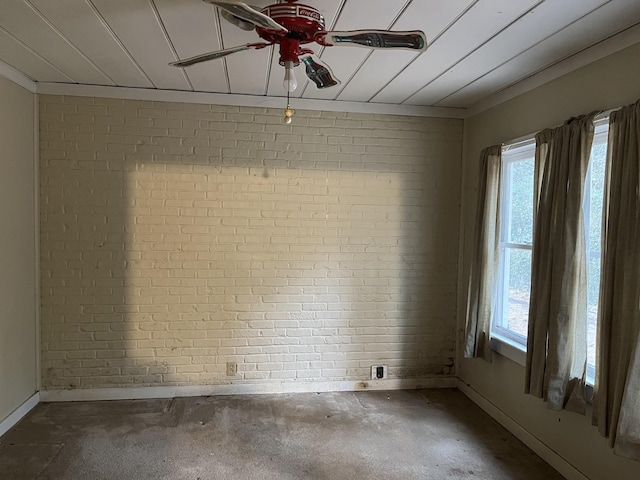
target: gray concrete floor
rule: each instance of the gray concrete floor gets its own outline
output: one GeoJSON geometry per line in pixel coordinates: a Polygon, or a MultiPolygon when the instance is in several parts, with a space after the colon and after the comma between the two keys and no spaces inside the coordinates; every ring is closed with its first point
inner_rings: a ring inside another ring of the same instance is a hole
{"type": "Polygon", "coordinates": [[[244,480],[265,479],[359,479],[562,479],[560,475],[457,390],[439,390],[205,397],[128,401],[62,403],[41,404],[13,429],[0,438],[0,479],[79,479],[86,480],[109,479],[240,479],[244,480]]]}

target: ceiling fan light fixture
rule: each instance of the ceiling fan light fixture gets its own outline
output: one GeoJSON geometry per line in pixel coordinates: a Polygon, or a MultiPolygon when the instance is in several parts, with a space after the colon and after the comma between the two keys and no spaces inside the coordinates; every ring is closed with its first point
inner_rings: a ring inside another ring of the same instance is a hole
{"type": "Polygon", "coordinates": [[[296,90],[298,86],[298,83],[294,71],[294,67],[295,65],[293,61],[285,61],[284,64],[285,69],[285,73],[283,83],[284,90],[288,92],[292,92],[296,90]]]}

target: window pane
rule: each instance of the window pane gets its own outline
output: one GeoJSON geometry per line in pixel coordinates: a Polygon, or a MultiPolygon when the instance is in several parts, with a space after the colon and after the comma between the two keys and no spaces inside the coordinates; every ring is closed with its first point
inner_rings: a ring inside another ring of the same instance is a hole
{"type": "Polygon", "coordinates": [[[602,215],[604,191],[605,164],[607,144],[606,137],[604,142],[600,142],[594,143],[590,160],[590,184],[589,213],[588,238],[588,250],[598,253],[601,249],[602,215]]]}
{"type": "Polygon", "coordinates": [[[533,234],[533,201],[534,159],[532,158],[514,162],[509,167],[509,176],[510,183],[508,203],[509,209],[508,243],[532,244],[533,234]]]}
{"type": "Polygon", "coordinates": [[[587,363],[595,366],[596,354],[596,342],[597,320],[599,294],[600,276],[601,267],[600,260],[600,255],[588,259],[588,270],[587,313],[587,363]]]}
{"type": "Polygon", "coordinates": [[[587,243],[587,359],[589,373],[595,371],[597,322],[601,266],[602,216],[604,198],[605,172],[607,149],[607,129],[605,128],[596,133],[591,153],[586,188],[588,196],[585,200],[584,208],[585,212],[587,243]]]}
{"type": "Polygon", "coordinates": [[[511,331],[524,337],[527,338],[529,305],[531,281],[531,251],[523,249],[514,249],[508,248],[505,252],[505,259],[508,290],[507,328],[511,331]]]}

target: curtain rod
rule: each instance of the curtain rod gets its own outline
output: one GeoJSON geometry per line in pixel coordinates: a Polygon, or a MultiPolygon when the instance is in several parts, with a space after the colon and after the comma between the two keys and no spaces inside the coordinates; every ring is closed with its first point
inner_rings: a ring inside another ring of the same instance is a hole
{"type": "Polygon", "coordinates": [[[595,120],[602,120],[609,117],[611,113],[615,111],[620,109],[622,107],[616,107],[618,108],[614,108],[604,111],[601,112],[594,117],[595,120]]]}
{"type": "MultiPolygon", "coordinates": [[[[527,143],[535,140],[537,132],[521,136],[501,144],[503,149],[510,149],[525,145],[527,143]]],[[[601,122],[607,120],[612,112],[620,109],[620,107],[604,110],[597,114],[594,118],[594,122],[601,122]]],[[[558,125],[555,127],[550,128],[555,128],[562,125],[558,125]]]]}
{"type": "Polygon", "coordinates": [[[535,134],[529,134],[517,138],[512,140],[508,142],[501,143],[503,149],[510,149],[519,147],[536,140],[535,139],[535,134]]]}

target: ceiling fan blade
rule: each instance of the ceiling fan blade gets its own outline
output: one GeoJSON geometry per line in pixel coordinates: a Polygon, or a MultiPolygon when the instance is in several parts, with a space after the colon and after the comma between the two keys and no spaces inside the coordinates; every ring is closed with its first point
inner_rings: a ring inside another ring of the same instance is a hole
{"type": "Polygon", "coordinates": [[[276,22],[270,17],[242,2],[230,0],[202,0],[208,3],[215,5],[219,8],[226,11],[232,15],[240,18],[257,26],[265,29],[278,31],[284,33],[289,32],[286,28],[276,22]]]}
{"type": "Polygon", "coordinates": [[[272,45],[267,43],[251,43],[253,44],[248,44],[217,51],[202,54],[182,60],[170,63],[169,65],[179,67],[185,67],[206,61],[218,59],[237,52],[253,49],[260,49],[272,45]]]}
{"type": "Polygon", "coordinates": [[[421,31],[397,31],[375,30],[357,30],[353,31],[328,31],[318,32],[315,37],[315,41],[320,44],[326,46],[360,46],[368,48],[393,49],[403,49],[424,51],[427,47],[427,42],[425,34],[421,31]]]}
{"type": "Polygon", "coordinates": [[[250,31],[255,30],[255,25],[252,23],[232,14],[225,10],[220,11],[222,17],[230,23],[245,31],[250,31]]]}
{"type": "Polygon", "coordinates": [[[318,89],[323,89],[338,85],[340,84],[340,81],[336,79],[331,70],[330,67],[317,58],[311,55],[307,55],[299,59],[305,64],[305,69],[307,77],[316,84],[318,89]]]}

